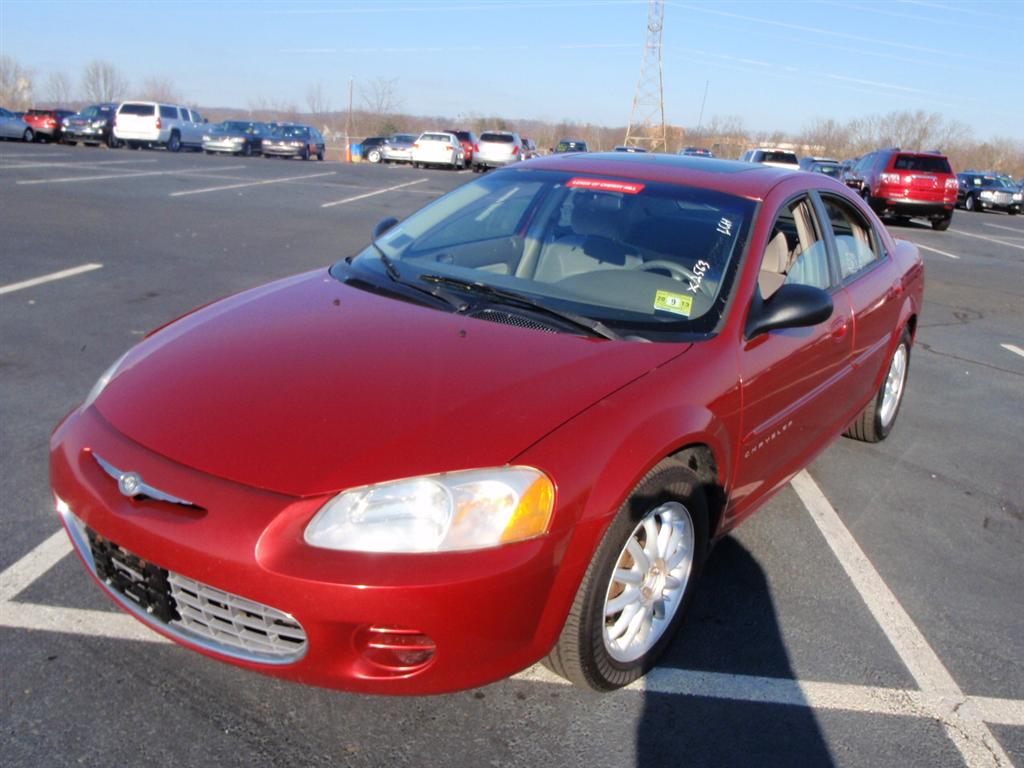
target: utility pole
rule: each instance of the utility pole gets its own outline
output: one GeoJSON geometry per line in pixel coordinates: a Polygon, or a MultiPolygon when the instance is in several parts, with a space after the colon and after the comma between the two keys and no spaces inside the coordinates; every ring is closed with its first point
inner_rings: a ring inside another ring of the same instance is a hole
{"type": "Polygon", "coordinates": [[[624,142],[625,146],[637,146],[653,151],[658,150],[667,151],[667,134],[664,113],[662,52],[661,46],[664,17],[664,0],[649,0],[646,40],[640,75],[633,101],[630,119],[624,142]]]}
{"type": "Polygon", "coordinates": [[[700,108],[698,121],[697,128],[697,133],[699,136],[701,130],[704,111],[708,90],[709,84],[709,80],[706,80],[706,83],[702,100],[700,108]]]}
{"type": "Polygon", "coordinates": [[[350,77],[348,107],[346,123],[346,143],[345,158],[346,162],[352,162],[351,143],[351,138],[353,130],[352,114],[353,102],[353,96],[354,78],[350,77]]]}

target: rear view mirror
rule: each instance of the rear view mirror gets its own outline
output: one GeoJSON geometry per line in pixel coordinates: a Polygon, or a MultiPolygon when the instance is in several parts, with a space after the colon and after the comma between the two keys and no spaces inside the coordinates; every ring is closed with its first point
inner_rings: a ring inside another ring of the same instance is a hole
{"type": "Polygon", "coordinates": [[[757,299],[749,314],[745,330],[745,337],[749,340],[763,333],[779,329],[813,326],[825,321],[833,314],[833,303],[830,295],[820,288],[799,284],[784,284],[766,300],[757,299]]]}
{"type": "Polygon", "coordinates": [[[398,219],[394,217],[387,217],[383,219],[375,226],[372,234],[373,240],[377,240],[384,234],[398,224],[398,219]]]}

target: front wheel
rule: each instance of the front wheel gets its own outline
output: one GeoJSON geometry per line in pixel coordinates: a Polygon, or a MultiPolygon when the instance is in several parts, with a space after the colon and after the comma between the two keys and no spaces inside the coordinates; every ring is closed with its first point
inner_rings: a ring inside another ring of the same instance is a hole
{"type": "Polygon", "coordinates": [[[892,356],[886,376],[878,392],[844,434],[849,437],[867,442],[879,442],[887,437],[895,422],[903,397],[908,376],[911,340],[909,331],[905,328],[892,356]]]}
{"type": "Polygon", "coordinates": [[[325,156],[325,149],[322,149],[317,152],[316,156],[318,161],[323,161],[325,156]]]}
{"type": "Polygon", "coordinates": [[[108,133],[106,141],[108,148],[112,149],[116,149],[122,146],[122,142],[115,137],[112,132],[108,133]]]}
{"type": "Polygon", "coordinates": [[[692,597],[708,546],[708,513],[705,495],[696,476],[676,460],[667,459],[653,468],[637,485],[614,518],[588,568],[557,642],[544,662],[552,670],[580,687],[608,691],[628,684],[652,668],[676,632],[692,597]]]}
{"type": "Polygon", "coordinates": [[[33,130],[30,128],[26,128],[22,135],[22,140],[27,143],[33,143],[35,136],[33,130]]]}
{"type": "Polygon", "coordinates": [[[380,153],[377,149],[373,149],[368,153],[367,158],[368,162],[375,164],[380,163],[382,158],[380,153]]]}
{"type": "Polygon", "coordinates": [[[181,144],[180,135],[176,132],[172,132],[166,145],[167,151],[175,153],[181,150],[181,144]]]}

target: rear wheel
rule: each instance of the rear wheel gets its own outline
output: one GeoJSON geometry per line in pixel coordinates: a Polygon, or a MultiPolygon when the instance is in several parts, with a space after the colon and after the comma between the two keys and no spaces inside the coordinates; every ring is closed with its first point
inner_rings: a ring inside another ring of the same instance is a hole
{"type": "Polygon", "coordinates": [[[890,361],[886,377],[876,395],[844,433],[848,437],[867,442],[879,442],[887,436],[895,422],[903,397],[908,376],[911,339],[908,330],[904,330],[890,361]]]}
{"type": "Polygon", "coordinates": [[[22,140],[27,143],[33,142],[35,137],[32,128],[26,128],[22,135],[22,140]]]}
{"type": "Polygon", "coordinates": [[[325,149],[326,148],[318,150],[318,151],[316,156],[318,161],[323,161],[325,156],[325,149]]]}
{"type": "Polygon", "coordinates": [[[952,216],[948,216],[940,219],[935,219],[931,221],[932,228],[937,231],[944,231],[948,229],[951,223],[952,216]]]}
{"type": "Polygon", "coordinates": [[[576,685],[597,690],[609,690],[624,686],[641,676],[655,664],[677,629],[690,602],[707,549],[708,519],[706,499],[696,476],[676,460],[667,459],[652,469],[637,485],[608,528],[586,572],[560,636],[544,664],[576,685]]]}

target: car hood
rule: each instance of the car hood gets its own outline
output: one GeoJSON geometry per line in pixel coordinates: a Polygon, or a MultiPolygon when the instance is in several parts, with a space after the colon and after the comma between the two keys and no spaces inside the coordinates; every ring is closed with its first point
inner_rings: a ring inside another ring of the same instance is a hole
{"type": "Polygon", "coordinates": [[[269,284],[200,309],[159,330],[133,349],[95,404],[102,416],[128,438],[174,461],[226,479],[295,496],[319,495],[353,486],[428,473],[506,464],[544,435],[609,394],[685,351],[690,345],[616,341],[526,329],[473,319],[369,293],[346,285],[320,270],[269,284]]]}

